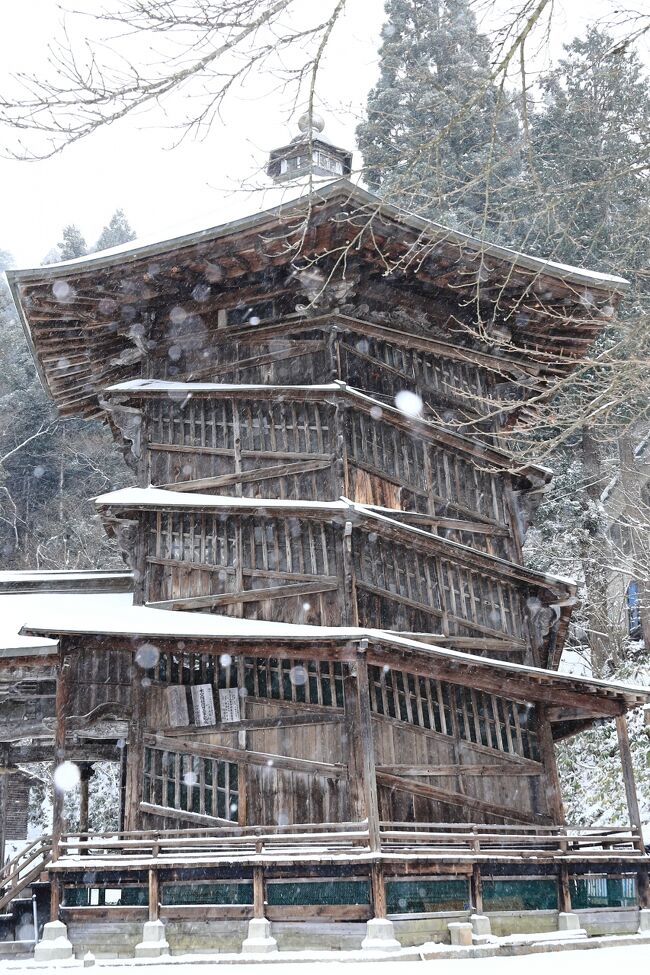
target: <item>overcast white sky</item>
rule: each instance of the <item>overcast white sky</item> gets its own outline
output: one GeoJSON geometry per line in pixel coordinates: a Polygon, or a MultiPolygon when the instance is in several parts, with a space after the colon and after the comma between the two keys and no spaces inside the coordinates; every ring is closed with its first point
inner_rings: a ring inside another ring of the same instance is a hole
{"type": "MultiPolygon", "coordinates": [[[[188,141],[172,149],[174,134],[160,127],[160,117],[149,114],[125,120],[99,132],[48,161],[18,162],[0,158],[0,184],[3,190],[0,211],[0,248],[12,252],[17,266],[36,266],[60,238],[63,225],[75,222],[91,245],[115,209],[121,206],[140,237],[162,239],[180,230],[184,224],[210,226],[224,221],[223,196],[242,179],[255,179],[270,150],[296,133],[287,123],[287,105],[279,94],[263,95],[268,85],[253,83],[244,95],[230,102],[222,124],[213,126],[205,142],[188,141]]],[[[319,81],[319,96],[331,107],[326,113],[326,136],[349,149],[355,146],[354,130],[377,72],[377,52],[383,16],[383,0],[350,0],[345,22],[339,26],[319,81]]],[[[46,65],[48,43],[56,33],[61,17],[56,0],[2,0],[0,19],[0,91],[7,85],[7,76],[18,71],[42,73],[46,65]]],[[[557,0],[552,50],[559,50],[562,42],[584,29],[584,22],[600,6],[611,9],[613,0],[557,0]]],[[[98,0],[69,0],[69,7],[89,9],[102,6],[98,0]]],[[[0,130],[0,150],[7,142],[7,133],[0,130]]],[[[230,201],[227,217],[233,215],[230,201]]],[[[503,0],[504,9],[512,0],[503,0]]]]}

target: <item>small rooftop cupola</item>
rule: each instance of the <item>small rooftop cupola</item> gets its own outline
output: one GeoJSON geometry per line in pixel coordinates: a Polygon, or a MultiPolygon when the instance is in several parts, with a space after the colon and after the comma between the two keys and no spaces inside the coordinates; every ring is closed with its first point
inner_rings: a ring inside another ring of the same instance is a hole
{"type": "Polygon", "coordinates": [[[297,122],[301,133],[287,145],[271,151],[267,171],[268,175],[277,183],[305,177],[310,174],[314,176],[335,178],[346,177],[351,173],[352,163],[352,153],[334,145],[322,136],[325,123],[320,115],[304,113],[297,122]]]}

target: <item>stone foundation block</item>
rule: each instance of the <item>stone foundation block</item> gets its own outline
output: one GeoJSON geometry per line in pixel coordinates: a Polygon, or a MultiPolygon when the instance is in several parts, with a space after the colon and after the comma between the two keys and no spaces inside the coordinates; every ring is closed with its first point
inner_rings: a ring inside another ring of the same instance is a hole
{"type": "Polygon", "coordinates": [[[493,942],[490,919],[486,915],[472,914],[469,919],[472,926],[472,943],[476,945],[488,944],[493,942]]]}
{"type": "Polygon", "coordinates": [[[278,948],[276,939],[272,937],[270,922],[265,918],[254,918],[250,920],[248,927],[248,936],[243,942],[241,948],[241,953],[252,954],[265,954],[276,952],[278,948]]]}
{"type": "Polygon", "coordinates": [[[166,939],[165,927],[162,921],[156,920],[146,922],[143,927],[143,940],[135,946],[135,958],[143,958],[162,957],[170,954],[170,950],[169,945],[166,939]]]}
{"type": "Polygon", "coordinates": [[[69,959],[73,957],[73,947],[67,936],[67,927],[62,921],[52,921],[44,925],[42,939],[34,948],[34,960],[44,962],[69,959]]]}
{"type": "Polygon", "coordinates": [[[472,914],[469,920],[472,926],[473,934],[480,936],[491,935],[491,924],[488,916],[476,914],[472,914]]]}
{"type": "Polygon", "coordinates": [[[366,935],[361,944],[362,951],[383,951],[388,952],[401,950],[401,946],[395,935],[393,922],[385,918],[372,918],[367,922],[366,929],[366,935]]]}
{"type": "Polygon", "coordinates": [[[645,908],[639,910],[639,933],[650,933],[650,909],[645,908]]]}
{"type": "Polygon", "coordinates": [[[558,931],[571,931],[581,929],[580,920],[577,914],[566,912],[560,912],[558,916],[558,931]]]}
{"type": "Polygon", "coordinates": [[[473,930],[472,924],[467,922],[452,922],[447,925],[450,935],[452,945],[457,946],[471,946],[473,942],[472,940],[473,930]]]}

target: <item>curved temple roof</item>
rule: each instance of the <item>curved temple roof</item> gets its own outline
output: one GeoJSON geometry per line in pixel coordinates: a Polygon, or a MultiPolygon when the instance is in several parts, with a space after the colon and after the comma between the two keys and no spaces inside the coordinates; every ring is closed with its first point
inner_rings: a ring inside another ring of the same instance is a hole
{"type": "Polygon", "coordinates": [[[266,210],[157,243],[134,242],[99,254],[45,267],[7,272],[11,290],[43,381],[64,414],[89,416],[102,413],[96,398],[100,389],[117,381],[138,377],[142,354],[135,325],[155,302],[175,304],[181,281],[189,302],[197,282],[212,280],[210,304],[216,309],[230,279],[292,264],[297,257],[316,262],[326,254],[338,260],[347,249],[381,276],[405,276],[468,306],[477,298],[507,317],[525,299],[525,312],[516,323],[517,347],[540,354],[542,363],[555,356],[567,372],[593,340],[628,284],[620,277],[559,264],[474,238],[401,210],[342,179],[266,210]]]}

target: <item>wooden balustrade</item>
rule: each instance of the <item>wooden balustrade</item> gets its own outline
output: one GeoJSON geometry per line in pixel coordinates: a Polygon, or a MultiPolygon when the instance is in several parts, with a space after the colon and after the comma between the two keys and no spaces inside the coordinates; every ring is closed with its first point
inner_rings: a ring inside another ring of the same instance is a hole
{"type": "MultiPolygon", "coordinates": [[[[281,827],[226,827],[171,831],[145,830],[83,834],[64,834],[60,839],[59,856],[88,853],[94,856],[146,856],[154,859],[187,854],[229,854],[247,856],[292,851],[306,854],[326,851],[347,852],[352,858],[371,847],[367,823],[292,825],[281,827]]],[[[639,830],[626,827],[509,826],[468,824],[384,823],[380,827],[378,853],[392,853],[409,850],[420,854],[443,855],[449,851],[455,854],[497,856],[501,854],[529,856],[533,853],[548,856],[578,855],[588,851],[589,856],[641,856],[639,830]]]]}

